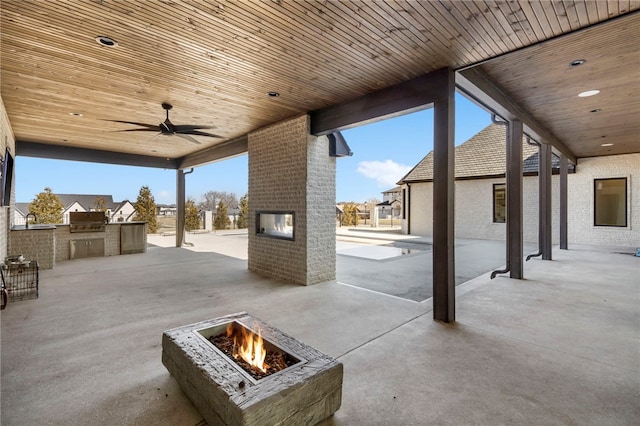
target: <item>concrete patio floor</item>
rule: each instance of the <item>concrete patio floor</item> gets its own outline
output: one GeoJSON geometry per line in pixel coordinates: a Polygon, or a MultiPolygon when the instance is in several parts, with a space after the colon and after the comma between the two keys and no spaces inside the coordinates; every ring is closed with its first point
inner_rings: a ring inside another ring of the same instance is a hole
{"type": "MultiPolygon", "coordinates": [[[[59,262],[53,270],[40,271],[40,298],[12,303],[1,313],[1,425],[204,425],[202,418],[161,363],[161,335],[164,330],[244,310],[344,363],[343,407],[321,426],[364,425],[417,425],[442,424],[631,425],[640,419],[640,259],[613,248],[571,247],[569,251],[554,250],[554,261],[531,260],[525,264],[525,280],[512,280],[503,276],[490,281],[487,273],[457,286],[457,323],[450,325],[432,321],[431,299],[419,302],[336,281],[305,287],[259,276],[246,270],[246,235],[217,235],[211,240],[223,254],[213,253],[196,242],[205,237],[195,234],[186,237],[196,245],[189,249],[152,247],[144,254],[59,262]]],[[[475,261],[483,246],[479,241],[472,248],[473,259],[457,253],[457,266],[475,261]]]]}

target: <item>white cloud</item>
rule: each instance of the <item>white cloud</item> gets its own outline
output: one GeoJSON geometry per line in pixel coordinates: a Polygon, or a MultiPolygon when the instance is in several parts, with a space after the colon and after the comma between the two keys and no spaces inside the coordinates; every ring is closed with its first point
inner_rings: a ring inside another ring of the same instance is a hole
{"type": "Polygon", "coordinates": [[[358,164],[357,172],[370,179],[375,180],[380,187],[386,189],[395,186],[397,181],[403,177],[411,170],[411,166],[400,164],[388,159],[384,161],[363,161],[358,164]]]}

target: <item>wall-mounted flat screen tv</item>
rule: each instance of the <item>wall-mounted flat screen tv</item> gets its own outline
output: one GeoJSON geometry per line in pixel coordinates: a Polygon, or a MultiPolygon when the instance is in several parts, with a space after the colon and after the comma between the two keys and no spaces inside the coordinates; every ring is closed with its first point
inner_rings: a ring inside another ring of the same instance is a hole
{"type": "Polygon", "coordinates": [[[9,206],[11,199],[12,177],[13,177],[14,159],[7,147],[5,154],[3,163],[2,174],[2,184],[1,182],[2,197],[1,201],[3,206],[9,206]]]}

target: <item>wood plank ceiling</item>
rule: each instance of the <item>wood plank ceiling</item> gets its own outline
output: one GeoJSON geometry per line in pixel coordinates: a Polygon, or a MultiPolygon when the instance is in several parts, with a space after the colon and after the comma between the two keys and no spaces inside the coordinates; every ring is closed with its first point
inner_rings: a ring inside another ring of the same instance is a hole
{"type": "Polygon", "coordinates": [[[345,102],[447,66],[460,71],[476,65],[579,157],[640,151],[640,92],[638,40],[640,35],[640,1],[391,1],[242,1],[150,0],[38,1],[4,0],[0,3],[1,93],[18,144],[27,142],[175,159],[194,154],[283,119],[345,102]],[[221,138],[194,136],[200,144],[173,136],[154,137],[157,133],[122,131],[139,127],[113,120],[158,124],[166,118],[161,102],[171,103],[170,120],[175,124],[199,124],[221,138]],[[597,88],[602,93],[592,98],[576,98],[579,91],[597,88]],[[95,41],[97,36],[108,36],[118,43],[108,48],[95,41]],[[568,63],[575,59],[587,59],[583,66],[570,69],[568,63]],[[615,145],[601,147],[603,139],[615,145]]]}

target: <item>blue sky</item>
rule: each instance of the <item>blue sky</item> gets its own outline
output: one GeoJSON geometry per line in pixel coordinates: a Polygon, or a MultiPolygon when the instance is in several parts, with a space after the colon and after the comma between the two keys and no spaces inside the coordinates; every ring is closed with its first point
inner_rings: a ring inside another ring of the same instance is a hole
{"type": "MultiPolygon", "coordinates": [[[[362,202],[373,198],[382,199],[381,192],[391,188],[433,148],[433,108],[419,112],[343,131],[344,136],[355,155],[337,159],[336,174],[337,181],[336,200],[362,202]]],[[[141,186],[148,185],[158,204],[175,204],[176,171],[170,170],[20,157],[16,159],[16,202],[29,202],[46,187],[51,187],[54,193],[101,194],[112,194],[114,201],[130,200],[135,202],[141,186]]],[[[247,192],[248,178],[247,155],[238,157],[195,168],[194,172],[186,176],[186,194],[200,202],[203,194],[210,190],[232,192],[240,197],[247,192]]],[[[459,145],[491,123],[490,115],[461,96],[456,94],[456,117],[455,144],[459,145]]]]}

